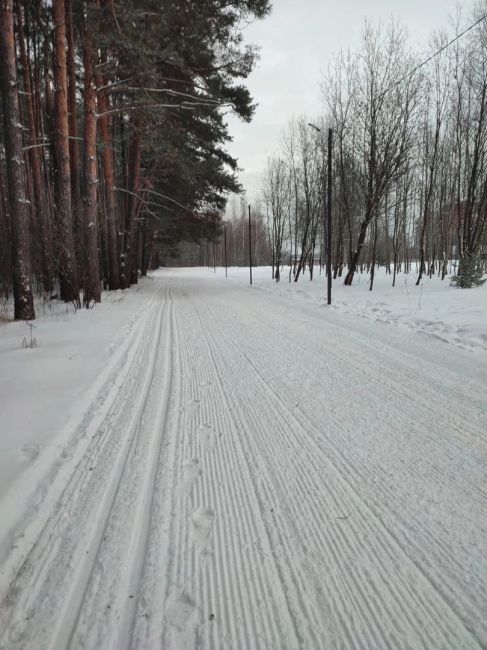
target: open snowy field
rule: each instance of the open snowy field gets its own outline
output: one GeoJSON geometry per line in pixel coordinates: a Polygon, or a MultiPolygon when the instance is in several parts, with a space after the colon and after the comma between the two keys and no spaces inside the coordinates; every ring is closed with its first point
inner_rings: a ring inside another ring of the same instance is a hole
{"type": "Polygon", "coordinates": [[[37,349],[21,349],[25,324],[0,324],[0,649],[101,648],[185,649],[446,648],[454,650],[487,647],[487,287],[461,291],[432,278],[415,288],[413,276],[399,275],[394,290],[388,277],[378,275],[373,293],[368,292],[365,275],[350,289],[336,283],[332,309],[325,307],[325,278],[274,285],[267,269],[254,270],[254,286],[249,288],[247,269],[230,270],[182,269],[159,271],[134,290],[116,293],[91,312],[68,313],[59,307],[36,320],[37,349]]]}

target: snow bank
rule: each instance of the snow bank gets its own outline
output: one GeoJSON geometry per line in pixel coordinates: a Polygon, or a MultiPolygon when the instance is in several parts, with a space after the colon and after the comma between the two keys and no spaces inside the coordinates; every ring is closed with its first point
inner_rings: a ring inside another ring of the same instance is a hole
{"type": "MultiPolygon", "coordinates": [[[[397,274],[396,287],[392,287],[392,276],[386,273],[384,267],[376,271],[373,291],[369,291],[369,274],[357,274],[351,287],[344,286],[342,277],[334,281],[332,293],[332,309],[342,312],[409,329],[422,334],[432,336],[459,347],[470,350],[487,349],[487,283],[481,287],[461,290],[451,286],[449,276],[443,281],[436,276],[423,278],[420,285],[416,287],[417,273],[397,274]]],[[[261,267],[253,271],[254,287],[271,292],[285,299],[316,304],[321,306],[326,305],[326,278],[315,272],[314,280],[309,282],[309,274],[305,274],[297,283],[288,282],[289,268],[285,267],[281,275],[282,280],[278,284],[272,281],[270,268],[261,267]]],[[[229,278],[235,281],[248,282],[249,276],[248,269],[242,268],[228,270],[229,278]]],[[[222,273],[222,269],[217,269],[217,273],[222,273]]]]}
{"type": "Polygon", "coordinates": [[[121,291],[104,295],[102,303],[91,310],[74,310],[73,306],[57,302],[44,309],[37,305],[38,318],[34,323],[32,334],[37,342],[37,348],[22,348],[24,338],[30,343],[30,329],[26,323],[0,321],[0,500],[15,487],[16,480],[37,462],[42,451],[46,462],[46,456],[56,459],[63,445],[69,442],[63,434],[74,430],[73,422],[81,417],[89,402],[89,391],[95,381],[110,364],[119,345],[128,335],[141,310],[147,305],[149,297],[144,288],[150,280],[146,280],[139,290],[121,291]]]}

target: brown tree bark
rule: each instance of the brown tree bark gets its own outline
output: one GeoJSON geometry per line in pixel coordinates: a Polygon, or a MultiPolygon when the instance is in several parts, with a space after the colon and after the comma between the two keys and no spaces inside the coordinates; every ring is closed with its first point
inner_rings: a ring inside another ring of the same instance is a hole
{"type": "Polygon", "coordinates": [[[101,294],[99,274],[97,206],[97,196],[98,174],[96,142],[97,133],[96,96],[94,65],[94,46],[90,26],[89,16],[93,3],[87,2],[88,16],[85,21],[83,39],[84,87],[84,137],[83,141],[84,149],[83,208],[86,257],[86,265],[84,283],[84,304],[88,307],[92,301],[101,302],[101,294]]]}
{"type": "Polygon", "coordinates": [[[28,156],[32,178],[34,205],[34,214],[39,230],[41,249],[41,270],[44,290],[50,293],[53,289],[52,258],[52,247],[47,206],[45,198],[41,159],[40,138],[36,125],[30,70],[30,60],[27,54],[23,30],[23,20],[21,6],[17,1],[17,31],[24,87],[26,112],[29,137],[27,138],[28,150],[28,156]]]}
{"type": "Polygon", "coordinates": [[[54,104],[55,114],[54,127],[56,154],[56,166],[55,199],[57,222],[57,244],[61,298],[66,301],[74,302],[80,307],[79,291],[73,229],[73,220],[71,198],[71,182],[67,90],[65,4],[64,0],[53,0],[52,4],[54,24],[54,104]]]}
{"type": "MultiPolygon", "coordinates": [[[[106,210],[108,255],[108,262],[109,268],[108,281],[109,289],[115,290],[120,288],[120,274],[117,241],[117,225],[115,188],[115,177],[114,154],[111,119],[108,115],[98,118],[98,125],[101,147],[101,156],[104,179],[104,194],[106,210]]],[[[98,111],[101,116],[110,109],[109,97],[104,90],[98,92],[98,111]]],[[[96,77],[97,87],[101,87],[105,84],[103,78],[99,73],[96,77]]]]}
{"type": "Polygon", "coordinates": [[[67,49],[66,53],[68,118],[69,132],[69,147],[71,182],[71,198],[73,218],[73,229],[75,241],[75,248],[78,265],[78,269],[83,262],[84,252],[84,233],[81,202],[80,155],[76,94],[75,38],[74,38],[72,8],[72,0],[65,0],[66,32],[67,49]]]}
{"type": "Polygon", "coordinates": [[[16,320],[31,320],[35,318],[31,280],[31,265],[29,243],[29,216],[23,168],[22,126],[20,120],[14,29],[13,0],[0,0],[0,80],[3,108],[8,194],[10,207],[11,223],[14,306],[14,316],[16,320]]]}
{"type": "Polygon", "coordinates": [[[140,186],[141,146],[141,131],[142,123],[140,115],[136,114],[133,123],[133,128],[129,153],[128,178],[128,188],[130,193],[128,197],[126,230],[129,238],[129,243],[125,261],[127,269],[126,276],[127,286],[137,282],[138,276],[138,236],[139,232],[137,216],[139,204],[138,198],[135,196],[140,186]]]}
{"type": "Polygon", "coordinates": [[[5,173],[5,169],[0,166],[0,290],[8,300],[12,284],[11,261],[11,249],[10,218],[5,173]]]}

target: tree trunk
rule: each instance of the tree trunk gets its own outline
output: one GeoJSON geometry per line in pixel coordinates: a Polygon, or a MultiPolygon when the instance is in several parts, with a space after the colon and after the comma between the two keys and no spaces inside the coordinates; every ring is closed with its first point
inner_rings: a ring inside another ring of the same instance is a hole
{"type": "Polygon", "coordinates": [[[372,218],[372,213],[368,211],[365,218],[362,222],[356,248],[352,255],[348,272],[345,279],[344,284],[348,286],[352,285],[353,279],[359,262],[362,249],[365,242],[366,235],[368,226],[372,218]]]}
{"type": "MultiPolygon", "coordinates": [[[[117,229],[115,188],[115,173],[113,153],[113,142],[111,120],[109,116],[103,116],[98,119],[98,123],[101,145],[101,156],[104,179],[104,194],[106,209],[107,230],[108,234],[107,240],[108,246],[109,270],[108,281],[109,289],[115,290],[120,288],[120,274],[117,241],[117,229]]],[[[99,91],[98,96],[98,105],[99,113],[102,114],[108,111],[110,107],[108,96],[105,91],[99,91]]],[[[97,87],[104,86],[104,81],[102,75],[96,75],[97,87]]]]}
{"type": "Polygon", "coordinates": [[[97,123],[96,112],[96,94],[94,68],[94,48],[91,33],[89,15],[92,3],[88,2],[88,16],[85,21],[83,40],[84,86],[84,176],[83,189],[84,227],[86,255],[86,263],[84,287],[84,304],[87,308],[92,301],[101,302],[101,295],[99,275],[98,240],[97,209],[97,196],[98,174],[96,144],[97,123]]]}
{"type": "Polygon", "coordinates": [[[40,149],[38,145],[40,140],[36,125],[33,97],[30,76],[30,61],[26,51],[23,29],[22,11],[20,4],[17,4],[18,38],[22,69],[29,137],[28,142],[29,149],[28,154],[32,177],[34,204],[34,213],[39,230],[41,249],[41,269],[44,291],[51,293],[53,289],[52,264],[52,244],[50,233],[47,204],[44,188],[40,149]]]}
{"type": "Polygon", "coordinates": [[[66,45],[65,12],[65,5],[64,0],[53,0],[52,4],[54,23],[54,110],[55,114],[54,127],[56,154],[56,166],[55,199],[58,233],[57,240],[61,298],[67,302],[73,302],[80,307],[79,291],[73,230],[73,222],[71,198],[71,183],[68,118],[67,91],[66,45]]]}
{"type": "Polygon", "coordinates": [[[378,216],[377,211],[374,219],[371,258],[370,277],[370,281],[369,290],[372,291],[373,287],[375,274],[376,256],[377,247],[378,227],[378,216]]]}
{"type": "Polygon", "coordinates": [[[10,217],[4,168],[0,167],[0,289],[3,294],[8,300],[12,284],[11,263],[11,238],[10,217]]]}
{"type": "Polygon", "coordinates": [[[146,252],[147,246],[147,219],[144,219],[142,230],[141,258],[141,273],[142,277],[147,276],[147,256],[146,252]]]}
{"type": "Polygon", "coordinates": [[[138,199],[135,195],[139,189],[140,177],[141,153],[141,118],[137,114],[134,119],[129,158],[128,188],[130,192],[128,204],[128,225],[127,230],[129,234],[129,244],[126,263],[127,263],[127,278],[129,285],[137,283],[138,275],[138,236],[139,230],[137,216],[139,205],[138,199]]]}
{"type": "Polygon", "coordinates": [[[11,220],[14,308],[14,316],[16,320],[31,320],[35,318],[31,280],[31,265],[29,245],[29,218],[23,170],[22,131],[19,105],[14,32],[13,0],[0,0],[0,82],[2,95],[8,192],[11,220]]]}
{"type": "Polygon", "coordinates": [[[67,49],[66,53],[68,118],[69,132],[69,147],[71,182],[71,201],[73,216],[73,229],[78,267],[83,264],[84,236],[84,231],[81,213],[80,155],[79,150],[76,92],[76,71],[72,8],[72,0],[65,0],[66,31],[67,49]]]}

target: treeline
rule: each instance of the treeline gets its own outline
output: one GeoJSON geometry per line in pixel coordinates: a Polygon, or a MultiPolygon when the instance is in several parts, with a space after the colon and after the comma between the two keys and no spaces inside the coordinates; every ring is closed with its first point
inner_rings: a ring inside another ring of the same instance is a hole
{"type": "Polygon", "coordinates": [[[270,265],[272,258],[271,245],[267,223],[260,202],[250,208],[250,229],[249,225],[249,206],[242,194],[239,198],[235,194],[227,211],[227,216],[222,225],[222,232],[219,240],[201,240],[197,243],[188,242],[179,246],[177,258],[171,260],[171,265],[182,266],[201,266],[210,268],[218,266],[249,266],[251,256],[253,266],[270,265]]]}
{"type": "Polygon", "coordinates": [[[254,109],[251,96],[241,80],[247,77],[256,62],[256,49],[242,42],[242,27],[254,18],[263,18],[270,10],[268,0],[179,0],[28,0],[0,0],[0,72],[2,124],[0,135],[0,294],[7,298],[13,293],[16,319],[34,319],[34,293],[88,306],[100,301],[101,290],[126,288],[159,262],[160,256],[173,254],[181,241],[216,241],[222,232],[221,219],[227,193],[241,190],[235,177],[236,161],[224,149],[230,138],[223,115],[230,110],[245,120],[250,120],[254,109]]]}
{"type": "Polygon", "coordinates": [[[442,32],[434,35],[429,52],[420,57],[410,50],[404,30],[393,21],[387,29],[366,26],[358,52],[339,53],[322,83],[324,114],[315,120],[305,117],[291,121],[278,153],[269,160],[264,179],[264,197],[269,213],[269,227],[275,270],[288,258],[292,260],[294,279],[298,280],[305,266],[324,261],[324,216],[327,187],[327,130],[333,128],[332,174],[333,236],[332,264],[334,277],[344,276],[345,284],[351,284],[357,270],[365,266],[371,271],[370,286],[372,290],[376,265],[384,264],[395,282],[396,272],[410,269],[413,259],[418,267],[418,284],[425,274],[446,276],[450,259],[458,260],[458,286],[471,286],[485,271],[487,243],[487,5],[485,1],[477,5],[466,23],[458,16],[455,32],[459,38],[442,32]]]}

